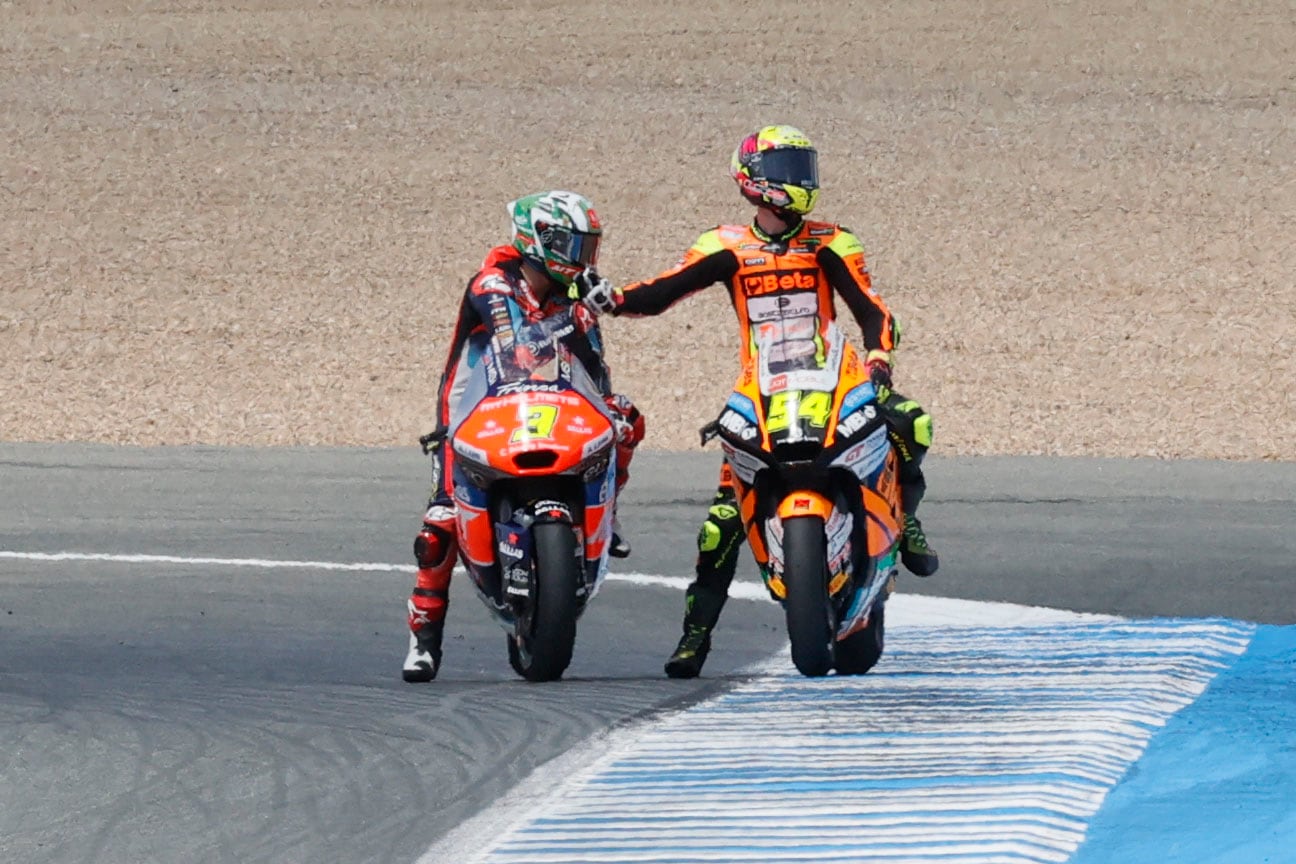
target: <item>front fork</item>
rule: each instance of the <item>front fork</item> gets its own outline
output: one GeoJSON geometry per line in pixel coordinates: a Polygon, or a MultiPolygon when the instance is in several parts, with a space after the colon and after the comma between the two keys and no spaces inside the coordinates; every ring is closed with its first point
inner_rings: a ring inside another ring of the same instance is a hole
{"type": "Polygon", "coordinates": [[[826,495],[815,490],[797,489],[783,494],[770,515],[763,518],[752,505],[745,515],[750,536],[757,536],[764,555],[757,556],[763,578],[774,599],[781,602],[787,597],[782,572],[785,556],[782,547],[782,526],[788,518],[816,516],[824,525],[827,574],[826,592],[833,600],[836,638],[843,639],[865,626],[879,596],[888,596],[894,584],[894,548],[875,559],[854,546],[863,539],[873,539],[868,534],[861,535],[860,518],[870,519],[865,513],[841,507],[826,495]]]}
{"type": "Polygon", "coordinates": [[[763,526],[759,526],[759,517],[753,519],[748,533],[762,533],[765,539],[765,561],[757,560],[770,593],[780,602],[786,598],[786,588],[783,581],[783,570],[786,561],[782,541],[782,526],[788,519],[811,516],[817,517],[824,526],[829,574],[828,594],[832,595],[841,587],[849,573],[848,568],[841,566],[843,542],[832,544],[834,538],[842,541],[842,532],[846,531],[845,548],[849,552],[849,524],[842,524],[851,517],[842,513],[827,496],[815,490],[795,489],[784,494],[771,516],[766,519],[763,526]]]}
{"type": "MultiPolygon", "coordinates": [[[[559,522],[570,526],[576,524],[571,508],[566,503],[549,498],[528,503],[515,509],[509,501],[501,501],[498,506],[494,526],[496,548],[501,569],[502,592],[505,603],[513,609],[517,629],[524,632],[530,625],[530,618],[534,611],[534,598],[536,591],[536,572],[535,549],[532,529],[535,524],[559,522]]],[[[580,554],[580,544],[576,553],[580,554]]]]}

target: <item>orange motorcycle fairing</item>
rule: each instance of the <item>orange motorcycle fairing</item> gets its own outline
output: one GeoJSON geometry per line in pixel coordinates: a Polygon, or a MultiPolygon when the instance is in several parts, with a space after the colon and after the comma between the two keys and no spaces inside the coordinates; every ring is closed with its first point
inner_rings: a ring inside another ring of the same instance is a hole
{"type": "Polygon", "coordinates": [[[882,607],[897,565],[901,518],[897,463],[875,389],[859,356],[832,320],[819,329],[806,325],[812,306],[795,298],[772,298],[752,327],[751,362],[745,364],[721,413],[703,432],[703,441],[719,436],[737,499],[745,534],[770,594],[785,606],[796,665],[806,675],[822,675],[833,665],[844,674],[858,674],[873,666],[881,652],[882,607]],[[829,609],[828,648],[817,644],[816,610],[829,609]],[[812,598],[817,591],[824,598],[817,604],[812,598]]]}
{"type": "Polygon", "coordinates": [[[540,476],[573,471],[595,451],[611,444],[614,434],[611,421],[587,400],[574,393],[528,390],[511,394],[484,398],[456,429],[454,447],[462,453],[472,447],[478,452],[470,454],[495,470],[516,476],[540,476]]]}
{"type": "Polygon", "coordinates": [[[471,368],[451,415],[449,442],[456,457],[451,464],[461,556],[477,595],[505,632],[509,663],[519,675],[534,682],[559,679],[572,659],[577,622],[606,577],[616,490],[617,455],[615,430],[602,390],[557,335],[543,348],[542,372],[498,359],[489,348],[471,368]]]}
{"type": "Polygon", "coordinates": [[[495,559],[494,545],[495,541],[493,524],[485,508],[474,506],[467,501],[465,496],[456,495],[456,517],[460,552],[465,561],[481,567],[491,566],[495,559]]]}

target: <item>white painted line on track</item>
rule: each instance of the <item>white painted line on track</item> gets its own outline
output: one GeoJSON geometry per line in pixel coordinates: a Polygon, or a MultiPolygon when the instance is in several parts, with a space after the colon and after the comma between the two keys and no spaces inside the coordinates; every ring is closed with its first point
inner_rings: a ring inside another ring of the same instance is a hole
{"type": "MultiPolygon", "coordinates": [[[[0,559],[7,559],[46,562],[69,562],[73,561],[142,564],[173,564],[189,566],[216,566],[273,569],[302,569],[332,571],[385,572],[405,572],[413,576],[415,566],[385,563],[311,561],[244,558],[188,557],[175,555],[88,553],[67,551],[51,552],[35,552],[0,550],[0,559]]],[[[607,578],[614,581],[643,585],[684,589],[689,584],[690,578],[631,572],[624,573],[610,572],[607,578]]],[[[763,586],[753,582],[736,582],[730,596],[742,599],[765,599],[769,596],[763,586]]],[[[456,567],[456,575],[465,573],[463,567],[456,567]]]]}
{"type": "Polygon", "coordinates": [[[271,569],[282,568],[346,571],[403,571],[414,572],[413,566],[375,563],[353,563],[237,558],[191,557],[149,554],[121,554],[64,552],[23,552],[0,550],[0,559],[11,559],[52,562],[84,561],[95,562],[155,564],[178,564],[192,566],[250,567],[271,569]]]}
{"type": "MultiPolygon", "coordinates": [[[[892,624],[916,623],[953,626],[983,624],[989,619],[1021,626],[1081,618],[1089,620],[1116,620],[1109,616],[1084,614],[1041,607],[1028,607],[1015,604],[978,601],[952,605],[946,599],[901,594],[888,601],[888,621],[892,624]]],[[[135,564],[160,564],[330,571],[415,573],[415,566],[377,562],[338,562],[245,558],[192,557],[158,554],[131,554],[89,553],[70,551],[44,552],[0,550],[0,559],[58,563],[75,561],[135,564]]],[[[692,576],[673,576],[635,572],[612,572],[607,575],[607,581],[684,590],[691,581],[692,576]]],[[[773,602],[763,584],[752,580],[735,579],[728,595],[733,599],[773,602]]],[[[457,566],[455,573],[462,576],[465,571],[457,566]]]]}

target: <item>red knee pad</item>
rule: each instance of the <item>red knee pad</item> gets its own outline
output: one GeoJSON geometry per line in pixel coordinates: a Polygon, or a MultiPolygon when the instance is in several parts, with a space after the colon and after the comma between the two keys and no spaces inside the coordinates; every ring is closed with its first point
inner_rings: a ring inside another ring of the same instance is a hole
{"type": "Polygon", "coordinates": [[[437,504],[429,506],[422,528],[414,541],[414,553],[418,567],[416,582],[408,603],[410,630],[417,631],[426,624],[439,624],[444,621],[452,572],[457,553],[454,513],[453,507],[437,504]]]}
{"type": "Polygon", "coordinates": [[[455,542],[452,533],[434,527],[428,526],[417,536],[414,545],[414,553],[416,561],[420,569],[431,568],[440,568],[450,557],[455,548],[455,542]]]}

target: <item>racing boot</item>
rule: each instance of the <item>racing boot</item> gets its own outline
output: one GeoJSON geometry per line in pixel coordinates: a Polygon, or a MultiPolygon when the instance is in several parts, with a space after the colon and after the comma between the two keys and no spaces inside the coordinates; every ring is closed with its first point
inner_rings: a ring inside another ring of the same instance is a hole
{"type": "Polygon", "coordinates": [[[926,450],[919,450],[916,444],[917,457],[910,462],[901,464],[900,473],[901,500],[903,520],[900,548],[901,561],[910,572],[921,577],[930,576],[937,571],[939,564],[938,556],[928,543],[921,523],[916,516],[916,512],[926,493],[926,482],[921,468],[922,456],[926,450]]]}
{"type": "Polygon", "coordinates": [[[920,521],[912,513],[905,513],[900,552],[902,563],[912,574],[923,577],[930,576],[937,571],[939,564],[938,556],[928,543],[920,521]]]}
{"type": "Polygon", "coordinates": [[[418,631],[411,631],[409,649],[404,662],[402,675],[404,681],[412,683],[428,682],[434,680],[438,672],[442,657],[441,647],[444,627],[444,622],[435,623],[427,622],[418,631]]]}
{"type": "Polygon", "coordinates": [[[434,504],[429,507],[421,530],[415,541],[414,550],[418,568],[415,585],[407,604],[410,645],[403,665],[402,676],[406,682],[426,682],[435,679],[442,657],[442,641],[450,581],[458,546],[454,532],[454,510],[452,506],[434,504]]]}
{"type": "Polygon", "coordinates": [[[631,553],[631,545],[625,538],[623,531],[618,518],[613,516],[612,535],[610,545],[608,552],[609,556],[616,558],[627,558],[631,553]]]}
{"type": "Polygon", "coordinates": [[[669,678],[690,679],[699,675],[711,648],[711,635],[726,600],[726,593],[717,593],[694,582],[686,591],[686,611],[683,623],[683,635],[674,652],[665,664],[664,671],[669,678]]]}

